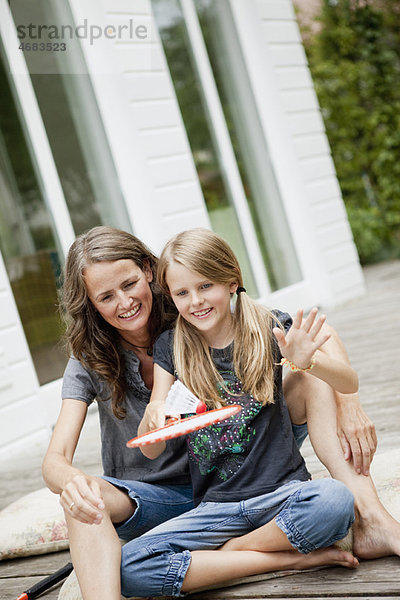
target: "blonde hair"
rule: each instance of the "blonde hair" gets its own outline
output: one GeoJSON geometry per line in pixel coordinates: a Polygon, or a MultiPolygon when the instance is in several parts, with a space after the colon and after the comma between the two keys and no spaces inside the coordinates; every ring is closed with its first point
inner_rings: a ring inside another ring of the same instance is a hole
{"type": "MultiPolygon", "coordinates": [[[[98,226],[79,236],[70,247],[65,266],[62,305],[67,322],[65,338],[68,351],[85,366],[95,371],[97,375],[107,383],[111,391],[112,408],[115,416],[121,419],[126,415],[125,398],[126,384],[124,359],[119,350],[120,340],[117,330],[106,322],[94,307],[88,296],[84,278],[85,269],[91,264],[117,261],[123,259],[131,259],[141,270],[150,267],[155,278],[158,259],[140,240],[130,233],[107,226],[98,226]]],[[[148,324],[149,335],[152,344],[161,332],[172,325],[176,317],[176,311],[171,299],[162,294],[156,283],[149,283],[152,293],[152,308],[148,324]]]]}
{"type": "MultiPolygon", "coordinates": [[[[274,402],[274,357],[272,337],[272,325],[280,325],[273,313],[250,298],[244,291],[237,296],[234,317],[234,345],[233,364],[235,373],[241,382],[243,391],[251,394],[264,405],[274,402]]],[[[159,260],[157,275],[159,284],[164,293],[169,293],[166,278],[169,267],[174,261],[216,283],[223,284],[237,283],[239,287],[243,287],[243,279],[239,264],[232,250],[223,238],[211,231],[204,229],[193,229],[178,234],[167,243],[159,260]]],[[[177,319],[174,337],[174,355],[175,367],[181,381],[197,396],[213,408],[223,404],[217,390],[224,383],[215,366],[208,345],[195,327],[179,315],[177,319]]]]}

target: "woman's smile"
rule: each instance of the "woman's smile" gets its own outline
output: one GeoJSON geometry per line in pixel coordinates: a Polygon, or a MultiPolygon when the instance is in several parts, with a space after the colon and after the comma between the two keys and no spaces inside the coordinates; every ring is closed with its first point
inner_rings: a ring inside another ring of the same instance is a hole
{"type": "Polygon", "coordinates": [[[125,313],[119,315],[119,318],[121,318],[125,320],[131,319],[131,318],[136,316],[140,310],[142,306],[142,304],[138,304],[137,306],[130,310],[125,313]]]}
{"type": "Polygon", "coordinates": [[[86,287],[92,304],[105,321],[117,329],[126,333],[133,343],[143,337],[148,338],[148,328],[147,324],[152,310],[152,293],[149,285],[152,280],[152,273],[149,267],[142,269],[131,259],[122,259],[112,262],[105,262],[93,263],[86,268],[84,274],[86,287]]]}

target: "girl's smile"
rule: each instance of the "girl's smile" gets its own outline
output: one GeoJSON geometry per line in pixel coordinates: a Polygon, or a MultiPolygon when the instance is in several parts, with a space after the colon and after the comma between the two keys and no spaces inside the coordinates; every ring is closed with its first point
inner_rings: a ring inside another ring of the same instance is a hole
{"type": "Polygon", "coordinates": [[[179,312],[184,319],[196,327],[201,333],[209,346],[217,348],[226,346],[233,340],[233,332],[232,328],[233,320],[230,307],[231,294],[236,290],[237,286],[235,282],[224,284],[213,282],[199,273],[190,270],[174,260],[167,268],[166,281],[173,300],[179,312]]]}
{"type": "Polygon", "coordinates": [[[193,315],[198,318],[203,318],[209,315],[213,309],[211,308],[206,309],[201,311],[194,312],[193,315]]]}

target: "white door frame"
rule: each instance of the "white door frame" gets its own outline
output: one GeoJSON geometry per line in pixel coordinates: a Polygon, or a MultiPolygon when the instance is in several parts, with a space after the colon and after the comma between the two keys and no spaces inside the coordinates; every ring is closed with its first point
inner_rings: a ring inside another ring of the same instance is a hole
{"type": "Polygon", "coordinates": [[[231,8],[253,92],[277,181],[288,222],[289,228],[303,275],[303,281],[273,293],[268,299],[268,303],[280,301],[281,305],[310,307],[315,301],[315,289],[318,289],[318,303],[324,305],[331,304],[330,282],[326,271],[320,261],[320,251],[314,231],[310,224],[312,216],[307,209],[308,205],[305,187],[288,126],[287,117],[284,112],[276,73],[262,33],[256,0],[229,0],[231,8]]]}
{"type": "Polygon", "coordinates": [[[263,259],[260,251],[242,182],[225,119],[213,73],[193,0],[181,0],[181,4],[186,26],[190,40],[191,46],[199,77],[217,145],[222,168],[229,186],[234,205],[243,234],[243,239],[252,268],[258,290],[259,296],[263,297],[270,293],[270,287],[263,259]]]}

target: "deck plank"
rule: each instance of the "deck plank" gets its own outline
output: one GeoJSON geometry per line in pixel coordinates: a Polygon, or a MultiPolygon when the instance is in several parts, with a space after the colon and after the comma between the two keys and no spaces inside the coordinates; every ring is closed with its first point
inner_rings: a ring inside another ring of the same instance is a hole
{"type": "Polygon", "coordinates": [[[330,597],[335,596],[340,598],[365,596],[369,598],[387,596],[400,597],[399,560],[396,556],[370,561],[363,561],[358,568],[354,570],[338,567],[330,567],[313,572],[301,573],[264,581],[242,584],[222,590],[203,591],[197,594],[193,594],[186,596],[191,600],[239,600],[270,598],[307,598],[330,597]]]}

